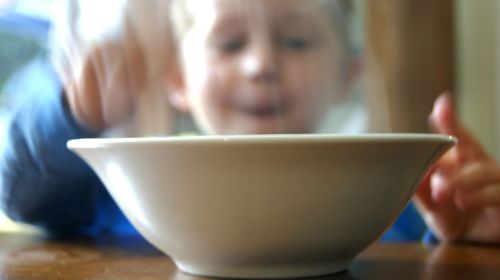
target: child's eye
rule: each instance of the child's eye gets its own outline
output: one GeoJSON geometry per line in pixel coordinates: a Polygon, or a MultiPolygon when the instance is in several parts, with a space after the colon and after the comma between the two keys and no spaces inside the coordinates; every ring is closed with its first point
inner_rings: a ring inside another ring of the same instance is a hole
{"type": "Polygon", "coordinates": [[[312,40],[308,38],[298,37],[284,37],[279,40],[281,45],[287,49],[295,51],[302,51],[307,50],[313,47],[313,42],[312,40]]]}
{"type": "Polygon", "coordinates": [[[225,40],[217,43],[217,48],[221,51],[225,53],[236,53],[240,51],[244,48],[246,43],[244,39],[236,38],[238,39],[235,39],[225,40]]]}

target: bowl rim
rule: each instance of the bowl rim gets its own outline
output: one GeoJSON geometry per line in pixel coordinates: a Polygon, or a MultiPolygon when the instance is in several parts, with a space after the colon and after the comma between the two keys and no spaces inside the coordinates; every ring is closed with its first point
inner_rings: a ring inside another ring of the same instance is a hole
{"type": "Polygon", "coordinates": [[[220,143],[236,143],[240,144],[245,143],[273,144],[282,143],[311,143],[315,144],[322,143],[332,143],[373,142],[399,142],[403,141],[428,142],[439,142],[445,144],[454,144],[458,143],[458,139],[452,135],[448,135],[431,133],[363,133],[361,134],[263,134],[241,135],[218,135],[158,136],[136,137],[106,138],[88,138],[72,139],[67,142],[67,148],[72,149],[86,149],[103,148],[113,146],[120,146],[141,145],[146,143],[155,144],[181,143],[192,144],[211,143],[215,144],[220,143]]]}

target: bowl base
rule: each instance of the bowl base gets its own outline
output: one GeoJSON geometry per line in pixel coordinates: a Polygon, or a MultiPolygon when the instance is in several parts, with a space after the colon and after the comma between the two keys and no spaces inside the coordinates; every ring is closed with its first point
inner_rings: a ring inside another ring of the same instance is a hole
{"type": "Polygon", "coordinates": [[[335,261],[337,262],[332,262],[312,264],[310,263],[302,265],[294,263],[289,265],[281,265],[277,267],[269,266],[250,265],[242,266],[221,266],[211,265],[207,266],[203,265],[192,264],[181,262],[175,262],[179,270],[185,273],[198,276],[222,278],[256,279],[268,279],[291,278],[298,278],[315,277],[339,273],[346,271],[349,267],[350,261],[335,261]]]}

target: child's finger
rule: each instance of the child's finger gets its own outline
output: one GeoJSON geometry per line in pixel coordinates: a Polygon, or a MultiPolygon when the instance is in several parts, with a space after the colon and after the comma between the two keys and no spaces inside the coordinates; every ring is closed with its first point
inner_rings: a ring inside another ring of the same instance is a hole
{"type": "Polygon", "coordinates": [[[430,185],[431,177],[434,171],[431,169],[425,176],[417,190],[415,194],[417,205],[422,211],[429,212],[434,208],[434,203],[432,198],[432,194],[430,185]]]}
{"type": "MultiPolygon", "coordinates": [[[[65,85],[65,95],[67,103],[78,122],[84,127],[93,131],[98,132],[102,129],[102,123],[103,117],[101,109],[101,98],[99,90],[99,80],[94,66],[95,64],[90,58],[83,62],[81,74],[78,80],[78,77],[73,80],[68,80],[68,84],[65,85]]],[[[89,57],[93,56],[94,52],[91,52],[89,57]]]]}
{"type": "Polygon", "coordinates": [[[447,93],[443,93],[438,97],[434,103],[434,107],[429,119],[433,127],[437,132],[445,134],[453,134],[456,130],[456,119],[454,114],[453,105],[453,101],[451,95],[447,93]]]}
{"type": "Polygon", "coordinates": [[[455,199],[458,206],[463,209],[473,208],[496,207],[500,207],[500,183],[495,183],[488,185],[484,186],[476,191],[463,193],[458,192],[455,199]]]}
{"type": "Polygon", "coordinates": [[[446,178],[450,176],[449,174],[453,174],[457,167],[457,166],[454,154],[450,151],[442,156],[427,173],[422,182],[417,190],[416,195],[423,208],[429,209],[433,208],[434,203],[438,203],[438,201],[446,200],[449,195],[448,186],[447,188],[446,178]]]}
{"type": "Polygon", "coordinates": [[[475,162],[468,164],[464,166],[454,174],[451,180],[450,184],[459,192],[467,193],[468,192],[474,192],[481,189],[485,186],[495,184],[500,184],[500,169],[496,163],[492,161],[485,161],[481,162],[475,162]]]}
{"type": "Polygon", "coordinates": [[[439,96],[434,105],[433,111],[430,117],[430,121],[432,125],[437,132],[456,136],[459,139],[455,149],[460,162],[478,159],[482,159],[487,158],[487,154],[483,149],[481,145],[463,124],[459,121],[457,116],[453,107],[453,101],[450,94],[445,93],[439,96]]]}
{"type": "Polygon", "coordinates": [[[457,159],[456,153],[454,149],[453,147],[452,149],[447,152],[435,163],[435,170],[446,174],[450,174],[455,171],[458,167],[459,165],[457,159]]]}
{"type": "Polygon", "coordinates": [[[449,175],[443,172],[438,171],[431,175],[431,196],[435,204],[439,204],[448,203],[453,200],[453,194],[454,190],[451,184],[450,185],[449,175]]]}

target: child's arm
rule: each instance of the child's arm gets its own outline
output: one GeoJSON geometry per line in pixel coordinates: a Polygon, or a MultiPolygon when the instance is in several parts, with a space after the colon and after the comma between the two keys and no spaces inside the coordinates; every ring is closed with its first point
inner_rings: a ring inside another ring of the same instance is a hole
{"type": "Polygon", "coordinates": [[[37,225],[47,229],[53,233],[71,232],[90,225],[93,221],[96,208],[97,190],[98,179],[93,173],[77,156],[66,149],[66,140],[73,138],[95,136],[77,125],[65,107],[60,88],[43,88],[30,99],[26,100],[17,108],[9,122],[4,146],[0,155],[0,169],[1,179],[0,198],[1,205],[6,214],[15,220],[37,225]]]}
{"type": "Polygon", "coordinates": [[[488,243],[500,243],[500,168],[497,162],[484,151],[480,144],[457,118],[453,108],[451,97],[443,94],[435,103],[435,107],[430,119],[432,124],[439,133],[455,135],[458,139],[459,143],[440,160],[418,191],[416,196],[416,200],[427,224],[441,241],[466,241],[488,243]]]}
{"type": "MultiPolygon", "coordinates": [[[[99,133],[124,121],[134,113],[135,99],[147,82],[161,82],[165,75],[163,68],[167,62],[165,37],[158,32],[145,39],[143,34],[150,30],[131,24],[136,21],[144,24],[143,18],[149,19],[153,14],[164,15],[149,12],[140,17],[134,12],[144,5],[149,8],[146,12],[156,9],[156,2],[129,1],[138,5],[129,11],[130,17],[125,18],[125,28],[119,34],[96,43],[89,52],[77,53],[79,40],[68,41],[68,49],[61,47],[62,55],[56,59],[59,77],[53,76],[56,81],[62,80],[63,89],[41,89],[36,94],[37,98],[19,107],[10,123],[5,146],[0,154],[0,205],[9,216],[16,220],[42,226],[53,232],[65,232],[78,230],[91,225],[95,222],[95,214],[100,214],[97,203],[102,187],[97,177],[83,161],[66,148],[66,140],[87,137],[96,137],[99,133]],[[154,40],[145,40],[154,35],[154,40]],[[156,62],[154,69],[148,68],[156,62]],[[148,52],[147,63],[144,56],[148,52]],[[154,53],[155,49],[163,53],[154,53]]],[[[144,23],[155,24],[159,23],[153,19],[144,23]]],[[[163,30],[169,26],[162,25],[163,30]]]]}

